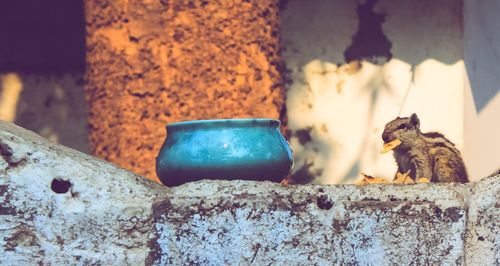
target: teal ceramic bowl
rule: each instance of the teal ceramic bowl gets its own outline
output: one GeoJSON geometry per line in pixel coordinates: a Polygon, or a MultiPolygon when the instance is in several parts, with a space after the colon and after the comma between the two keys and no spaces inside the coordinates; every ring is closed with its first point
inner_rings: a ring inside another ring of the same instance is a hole
{"type": "Polygon", "coordinates": [[[167,186],[176,186],[187,182],[205,179],[214,179],[233,180],[238,179],[280,182],[290,173],[293,165],[293,156],[289,145],[279,130],[280,122],[276,120],[259,118],[260,119],[232,119],[210,120],[198,120],[167,124],[167,137],[156,159],[156,172],[162,183],[167,186]]]}

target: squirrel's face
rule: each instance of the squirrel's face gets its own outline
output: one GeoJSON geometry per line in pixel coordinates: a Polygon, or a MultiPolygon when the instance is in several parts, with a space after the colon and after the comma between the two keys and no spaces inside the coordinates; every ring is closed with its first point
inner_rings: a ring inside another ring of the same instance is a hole
{"type": "Polygon", "coordinates": [[[416,138],[420,132],[419,126],[420,124],[419,120],[416,114],[413,114],[409,117],[404,117],[402,118],[398,117],[386,124],[382,137],[385,144],[396,139],[400,140],[402,144],[399,146],[405,147],[405,144],[408,144],[412,142],[412,140],[416,138]]]}

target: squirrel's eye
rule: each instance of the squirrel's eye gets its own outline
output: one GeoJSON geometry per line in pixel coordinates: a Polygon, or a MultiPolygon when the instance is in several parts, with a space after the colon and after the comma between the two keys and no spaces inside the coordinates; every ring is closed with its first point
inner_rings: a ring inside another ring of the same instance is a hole
{"type": "Polygon", "coordinates": [[[398,129],[406,129],[407,128],[406,124],[403,124],[399,125],[398,129]]]}

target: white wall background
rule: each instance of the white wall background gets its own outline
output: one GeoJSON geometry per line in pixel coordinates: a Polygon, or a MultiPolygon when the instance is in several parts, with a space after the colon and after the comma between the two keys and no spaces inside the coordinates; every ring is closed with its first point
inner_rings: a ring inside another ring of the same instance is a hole
{"type": "Polygon", "coordinates": [[[464,1],[464,56],[466,64],[464,117],[465,124],[464,133],[464,155],[470,174],[475,180],[488,175],[500,167],[500,64],[500,19],[499,15],[500,9],[500,0],[487,0],[485,1],[464,1]]]}
{"type": "MultiPolygon", "coordinates": [[[[357,5],[366,1],[341,0],[337,1],[319,0],[308,1],[292,0],[282,9],[282,33],[284,52],[291,81],[287,93],[287,104],[289,127],[292,131],[291,143],[296,156],[295,172],[298,178],[306,179],[314,177],[316,183],[347,183],[355,181],[361,172],[381,177],[392,178],[397,167],[391,154],[378,154],[382,145],[381,136],[384,125],[398,115],[406,116],[416,112],[420,118],[423,131],[438,131],[444,134],[464,152],[467,131],[472,125],[471,119],[464,118],[466,75],[463,57],[464,50],[463,19],[463,2],[453,0],[419,1],[379,0],[373,11],[386,15],[382,28],[385,35],[392,44],[391,51],[393,57],[390,61],[376,64],[366,61],[348,64],[344,60],[344,52],[350,45],[358,27],[357,5]]],[[[475,145],[470,144],[476,151],[471,148],[469,154],[465,154],[466,164],[473,179],[478,179],[500,165],[496,156],[481,153],[475,145]],[[488,156],[489,164],[477,164],[488,156]]],[[[489,121],[489,126],[469,134],[477,134],[492,126],[495,114],[482,119],[489,121]]],[[[490,134],[489,140],[494,148],[499,142],[498,135],[490,134]]],[[[465,41],[468,50],[476,50],[465,41]]]]}

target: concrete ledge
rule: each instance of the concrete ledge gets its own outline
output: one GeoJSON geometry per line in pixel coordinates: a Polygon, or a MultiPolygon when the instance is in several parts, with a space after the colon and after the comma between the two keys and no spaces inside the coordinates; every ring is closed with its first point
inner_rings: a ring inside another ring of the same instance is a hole
{"type": "Polygon", "coordinates": [[[382,185],[357,186],[353,185],[319,186],[312,185],[283,187],[274,183],[235,181],[201,181],[170,189],[149,181],[113,165],[64,147],[51,144],[34,134],[11,124],[0,122],[0,255],[0,265],[63,264],[150,265],[179,264],[293,264],[357,264],[368,265],[391,264],[450,264],[487,265],[498,264],[500,251],[498,228],[499,184],[500,174],[469,185],[452,184],[382,185]]]}
{"type": "Polygon", "coordinates": [[[463,264],[464,238],[467,211],[463,195],[467,193],[467,187],[458,185],[371,186],[359,187],[351,185],[339,186],[301,186],[284,188],[279,185],[249,182],[200,182],[189,184],[175,190],[167,198],[157,201],[153,207],[154,234],[150,242],[151,253],[148,258],[148,264],[200,264],[230,265],[255,263],[259,265],[290,263],[294,265],[306,263],[331,264],[371,264],[378,265],[394,263],[405,265],[414,263],[421,264],[463,264]]]}
{"type": "Polygon", "coordinates": [[[466,261],[468,265],[500,265],[500,173],[498,170],[496,175],[483,179],[472,186],[471,194],[468,200],[469,205],[468,220],[466,231],[466,261]]]}

